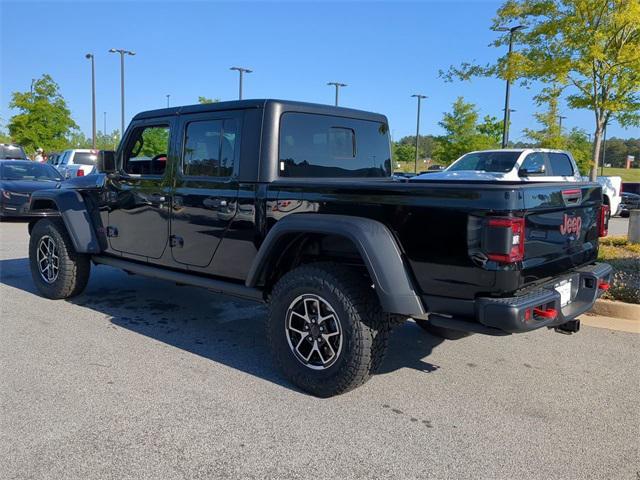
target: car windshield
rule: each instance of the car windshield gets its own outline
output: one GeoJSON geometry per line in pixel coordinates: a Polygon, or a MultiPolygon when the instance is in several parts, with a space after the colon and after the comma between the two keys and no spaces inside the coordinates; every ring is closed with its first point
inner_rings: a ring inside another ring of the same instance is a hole
{"type": "Polygon", "coordinates": [[[2,180],[26,180],[49,181],[63,181],[57,170],[49,165],[36,163],[14,163],[3,163],[0,176],[2,180]]]}
{"type": "Polygon", "coordinates": [[[505,173],[512,170],[521,152],[497,151],[491,152],[476,152],[467,154],[463,156],[446,169],[446,171],[471,171],[494,172],[505,173]]]}
{"type": "Polygon", "coordinates": [[[0,159],[8,159],[25,160],[26,156],[22,148],[18,146],[10,145],[0,145],[0,159]]]}

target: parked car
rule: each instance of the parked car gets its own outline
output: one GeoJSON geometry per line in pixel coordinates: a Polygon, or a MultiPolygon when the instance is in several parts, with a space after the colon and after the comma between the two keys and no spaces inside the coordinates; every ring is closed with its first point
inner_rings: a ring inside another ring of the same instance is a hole
{"type": "Polygon", "coordinates": [[[0,143],[0,160],[28,160],[23,148],[19,145],[15,144],[10,144],[0,143]]]}
{"type": "Polygon", "coordinates": [[[57,168],[64,178],[69,178],[88,175],[94,172],[95,167],[99,152],[98,150],[82,149],[69,149],[61,153],[56,165],[57,168]]]}
{"type": "Polygon", "coordinates": [[[627,192],[623,192],[621,196],[622,196],[621,210],[620,217],[626,218],[630,216],[630,210],[636,209],[640,209],[640,195],[632,193],[627,192]]]}
{"type": "Polygon", "coordinates": [[[400,182],[392,179],[388,122],[384,115],[337,107],[276,100],[247,100],[146,111],[134,116],[116,153],[102,152],[97,175],[68,179],[60,188],[35,192],[29,205],[32,212],[56,210],[60,217],[31,222],[29,252],[32,279],[43,296],[53,299],[69,298],[84,291],[93,263],[269,304],[266,337],[276,363],[290,381],[314,395],[329,396],[345,392],[365,382],[382,362],[391,326],[411,317],[427,330],[446,337],[473,333],[505,335],[549,327],[568,334],[579,330],[579,316],[607,289],[612,267],[597,261],[599,237],[606,234],[607,218],[600,185],[587,182],[502,182],[492,179],[473,182],[444,182],[425,178],[400,182]]]}
{"type": "MultiPolygon", "coordinates": [[[[476,151],[465,154],[440,173],[427,173],[430,179],[457,181],[472,181],[483,180],[513,182],[579,182],[588,181],[588,177],[582,177],[572,156],[568,151],[537,148],[535,149],[508,149],[476,151]]],[[[621,183],[621,177],[598,177],[597,181],[603,188],[603,203],[609,206],[609,211],[611,215],[619,214],[621,183]]]]}
{"type": "Polygon", "coordinates": [[[622,185],[622,191],[624,192],[631,193],[640,194],[640,182],[623,182],[622,185]]]}
{"type": "Polygon", "coordinates": [[[54,188],[63,180],[56,169],[48,165],[26,160],[0,160],[0,218],[20,218],[45,216],[49,214],[46,210],[34,211],[29,210],[29,204],[32,193],[38,190],[54,188]]]}
{"type": "Polygon", "coordinates": [[[46,161],[47,164],[55,167],[58,165],[61,154],[58,152],[52,152],[48,154],[47,163],[46,161]]]}

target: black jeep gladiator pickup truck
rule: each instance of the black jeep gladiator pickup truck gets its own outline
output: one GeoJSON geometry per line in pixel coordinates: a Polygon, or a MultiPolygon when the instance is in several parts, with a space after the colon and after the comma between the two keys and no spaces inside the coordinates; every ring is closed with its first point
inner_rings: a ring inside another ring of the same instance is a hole
{"type": "Polygon", "coordinates": [[[320,397],[340,394],[365,382],[382,361],[391,324],[410,317],[426,329],[451,337],[457,332],[504,335],[549,327],[567,333],[579,330],[578,315],[588,310],[608,285],[611,268],[596,261],[600,236],[606,235],[607,217],[600,186],[593,183],[540,183],[400,181],[392,180],[389,132],[386,116],[349,109],[277,100],[248,100],[147,111],[134,117],[116,152],[105,152],[99,162],[100,173],[68,180],[58,188],[34,192],[29,209],[44,216],[30,223],[30,266],[35,284],[46,298],[59,299],[81,294],[87,283],[92,263],[268,303],[267,337],[277,365],[294,384],[320,397]]]}

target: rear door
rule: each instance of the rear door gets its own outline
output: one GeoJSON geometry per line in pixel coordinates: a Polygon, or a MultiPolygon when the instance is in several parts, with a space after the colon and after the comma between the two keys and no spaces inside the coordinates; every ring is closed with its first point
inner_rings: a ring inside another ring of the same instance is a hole
{"type": "Polygon", "coordinates": [[[578,179],[578,172],[575,171],[573,163],[567,154],[558,152],[532,152],[526,156],[519,170],[538,171],[543,167],[543,173],[523,177],[523,180],[528,181],[560,182],[575,181],[578,179]]]}
{"type": "Polygon", "coordinates": [[[237,170],[240,147],[240,138],[242,114],[240,111],[225,111],[182,116],[179,128],[181,142],[172,203],[170,240],[172,255],[175,261],[185,265],[203,268],[209,266],[218,247],[226,231],[238,210],[238,187],[237,170]]]}
{"type": "Polygon", "coordinates": [[[598,244],[598,224],[600,216],[601,190],[598,185],[581,183],[564,183],[557,185],[549,184],[537,186],[532,185],[524,190],[525,202],[525,256],[523,264],[523,272],[526,282],[555,275],[596,260],[598,244]]]}

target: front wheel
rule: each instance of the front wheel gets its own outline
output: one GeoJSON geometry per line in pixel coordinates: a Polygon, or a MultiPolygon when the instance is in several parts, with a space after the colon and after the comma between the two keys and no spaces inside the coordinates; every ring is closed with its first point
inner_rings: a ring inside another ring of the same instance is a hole
{"type": "Polygon", "coordinates": [[[299,267],[287,273],[281,278],[272,291],[268,324],[268,341],[276,364],[290,381],[307,392],[320,397],[328,397],[346,392],[366,382],[380,365],[387,347],[389,327],[378,300],[367,278],[356,270],[332,263],[318,263],[299,267]]]}
{"type": "Polygon", "coordinates": [[[52,299],[59,299],[68,298],[80,294],[86,287],[90,272],[90,260],[88,255],[75,252],[72,242],[61,219],[44,219],[37,222],[32,229],[29,245],[29,255],[31,272],[34,283],[43,296],[52,299]]]}

